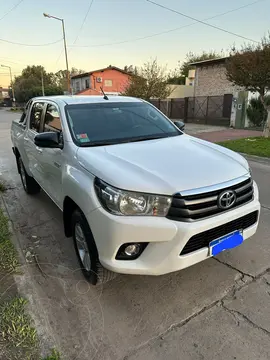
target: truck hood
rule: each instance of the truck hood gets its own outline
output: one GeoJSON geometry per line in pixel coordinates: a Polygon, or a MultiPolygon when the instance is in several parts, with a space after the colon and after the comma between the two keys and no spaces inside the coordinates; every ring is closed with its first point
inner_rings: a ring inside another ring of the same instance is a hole
{"type": "Polygon", "coordinates": [[[77,154],[78,160],[81,166],[91,173],[109,184],[121,189],[137,191],[141,192],[172,195],[173,193],[200,188],[222,183],[242,176],[247,174],[249,170],[247,161],[240,155],[220,146],[186,135],[181,136],[145,141],[98,147],[79,148],[77,154]]]}

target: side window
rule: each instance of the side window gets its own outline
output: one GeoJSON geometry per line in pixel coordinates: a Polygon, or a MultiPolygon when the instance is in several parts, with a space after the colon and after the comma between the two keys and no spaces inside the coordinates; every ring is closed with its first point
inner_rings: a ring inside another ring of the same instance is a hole
{"type": "Polygon", "coordinates": [[[33,105],[31,112],[30,123],[30,129],[35,130],[33,131],[39,132],[40,128],[41,118],[42,120],[42,116],[44,104],[45,103],[37,102],[33,105]]]}
{"type": "Polygon", "coordinates": [[[21,116],[21,119],[20,117],[19,123],[24,123],[24,125],[26,121],[26,117],[29,110],[30,109],[32,104],[32,100],[29,100],[26,105],[21,116]]]}
{"type": "Polygon", "coordinates": [[[46,132],[50,131],[61,132],[62,130],[61,122],[60,119],[60,115],[58,110],[56,106],[52,104],[48,104],[47,107],[45,115],[44,123],[44,127],[43,131],[46,132]]]}

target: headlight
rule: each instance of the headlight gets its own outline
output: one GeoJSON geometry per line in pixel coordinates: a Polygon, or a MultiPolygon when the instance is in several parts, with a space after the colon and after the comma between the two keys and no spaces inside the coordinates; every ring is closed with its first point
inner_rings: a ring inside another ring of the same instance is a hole
{"type": "Polygon", "coordinates": [[[101,203],[105,209],[113,214],[117,215],[132,216],[166,216],[170,207],[172,199],[170,197],[150,194],[139,193],[117,189],[96,178],[95,183],[95,187],[97,195],[101,203]]]}

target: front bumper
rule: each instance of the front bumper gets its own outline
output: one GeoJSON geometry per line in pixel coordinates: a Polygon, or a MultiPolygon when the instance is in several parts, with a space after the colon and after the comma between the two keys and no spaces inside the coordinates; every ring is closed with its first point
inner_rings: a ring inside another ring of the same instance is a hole
{"type": "MultiPolygon", "coordinates": [[[[160,275],[180,270],[187,267],[209,258],[208,248],[206,247],[185,255],[180,256],[181,251],[192,236],[205,231],[219,226],[256,211],[260,212],[260,204],[258,198],[258,191],[255,191],[255,195],[254,200],[240,207],[213,217],[190,223],[175,221],[159,217],[130,217],[114,216],[102,208],[98,208],[86,216],[91,228],[98,249],[100,262],[105,268],[118,273],[148,275],[160,275]],[[118,250],[122,244],[132,242],[148,242],[149,244],[138,259],[134,260],[116,260],[115,257],[118,250]]],[[[259,217],[258,222],[243,231],[243,236],[245,240],[255,234],[258,225],[259,217]]]]}

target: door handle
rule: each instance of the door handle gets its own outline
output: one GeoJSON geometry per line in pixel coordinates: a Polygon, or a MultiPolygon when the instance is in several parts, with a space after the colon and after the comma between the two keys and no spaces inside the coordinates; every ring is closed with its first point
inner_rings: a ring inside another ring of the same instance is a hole
{"type": "Polygon", "coordinates": [[[43,150],[41,148],[37,147],[36,148],[37,152],[41,154],[42,152],[43,154],[43,150]]]}

